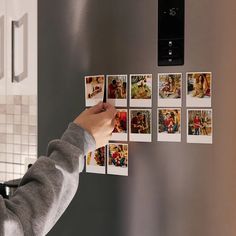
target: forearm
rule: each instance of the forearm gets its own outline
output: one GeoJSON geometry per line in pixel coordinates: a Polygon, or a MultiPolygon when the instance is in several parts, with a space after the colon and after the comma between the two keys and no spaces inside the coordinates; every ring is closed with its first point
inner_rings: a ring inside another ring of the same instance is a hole
{"type": "Polygon", "coordinates": [[[95,149],[95,141],[90,135],[78,126],[72,123],[71,124],[60,140],[55,140],[49,143],[48,152],[47,156],[40,157],[37,161],[28,171],[22,180],[20,186],[10,200],[6,200],[0,199],[0,235],[12,235],[16,236],[21,235],[29,236],[36,235],[44,235],[49,231],[65,210],[74,196],[78,187],[79,173],[83,168],[84,164],[84,154],[90,149],[95,149]]]}

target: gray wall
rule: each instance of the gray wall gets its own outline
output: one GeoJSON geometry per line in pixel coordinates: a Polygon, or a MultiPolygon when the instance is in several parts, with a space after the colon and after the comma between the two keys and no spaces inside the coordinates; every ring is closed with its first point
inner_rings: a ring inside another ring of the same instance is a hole
{"type": "MultiPolygon", "coordinates": [[[[217,1],[203,0],[198,1],[192,0],[186,1],[186,42],[185,67],[157,68],[157,0],[56,0],[39,0],[39,154],[44,154],[49,140],[59,137],[71,120],[84,109],[84,85],[83,76],[88,74],[131,73],[153,73],[155,80],[158,72],[212,71],[214,76],[214,97],[213,101],[214,123],[214,145],[187,144],[184,133],[182,143],[156,143],[156,123],[153,128],[153,142],[149,144],[130,143],[129,177],[105,176],[82,173],[78,192],[70,206],[49,235],[124,236],[212,236],[234,236],[236,232],[236,143],[234,135],[236,131],[235,81],[236,67],[236,31],[234,25],[236,21],[236,4],[233,0],[217,1]]],[[[156,120],[156,94],[154,94],[153,111],[153,119],[156,120]]],[[[185,121],[186,108],[182,114],[185,121]]],[[[181,130],[186,131],[185,123],[181,130]]]]}

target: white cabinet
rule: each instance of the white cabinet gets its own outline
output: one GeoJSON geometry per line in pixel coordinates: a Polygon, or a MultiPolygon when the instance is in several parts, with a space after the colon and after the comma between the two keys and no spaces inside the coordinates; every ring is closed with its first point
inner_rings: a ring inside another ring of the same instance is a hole
{"type": "Polygon", "coordinates": [[[6,181],[20,177],[25,173],[25,165],[37,158],[37,0],[0,0],[0,182],[6,181]]]}
{"type": "Polygon", "coordinates": [[[37,0],[6,0],[7,15],[6,24],[7,55],[7,95],[37,95],[37,0]]]}
{"type": "MultiPolygon", "coordinates": [[[[4,0],[0,0],[0,96],[2,96],[6,95],[6,1],[4,0]]],[[[0,98],[3,99],[3,98],[4,97],[0,98]]]]}

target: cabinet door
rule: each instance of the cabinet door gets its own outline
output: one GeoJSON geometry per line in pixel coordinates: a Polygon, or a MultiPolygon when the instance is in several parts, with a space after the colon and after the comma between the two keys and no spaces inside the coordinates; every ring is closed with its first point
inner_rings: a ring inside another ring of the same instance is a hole
{"type": "Polygon", "coordinates": [[[6,179],[6,153],[5,155],[6,147],[6,137],[5,133],[6,121],[6,68],[6,55],[5,51],[6,43],[5,37],[6,29],[6,13],[5,0],[0,0],[0,183],[4,182],[6,179]]]}
{"type": "Polygon", "coordinates": [[[7,95],[37,95],[37,0],[6,0],[7,8],[7,95]]]}
{"type": "Polygon", "coordinates": [[[4,104],[4,97],[6,94],[6,11],[5,0],[0,0],[0,96],[1,96],[0,100],[0,104],[4,104]]]}

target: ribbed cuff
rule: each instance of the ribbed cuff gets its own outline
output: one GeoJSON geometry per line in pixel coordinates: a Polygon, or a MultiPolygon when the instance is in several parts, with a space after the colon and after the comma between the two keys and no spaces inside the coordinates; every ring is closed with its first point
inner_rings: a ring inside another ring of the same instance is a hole
{"type": "Polygon", "coordinates": [[[73,123],[70,123],[67,129],[64,133],[61,138],[61,140],[65,141],[77,147],[85,154],[86,154],[90,151],[92,151],[96,149],[96,144],[95,140],[92,135],[88,133],[88,132],[78,125],[72,122],[73,123]]]}

